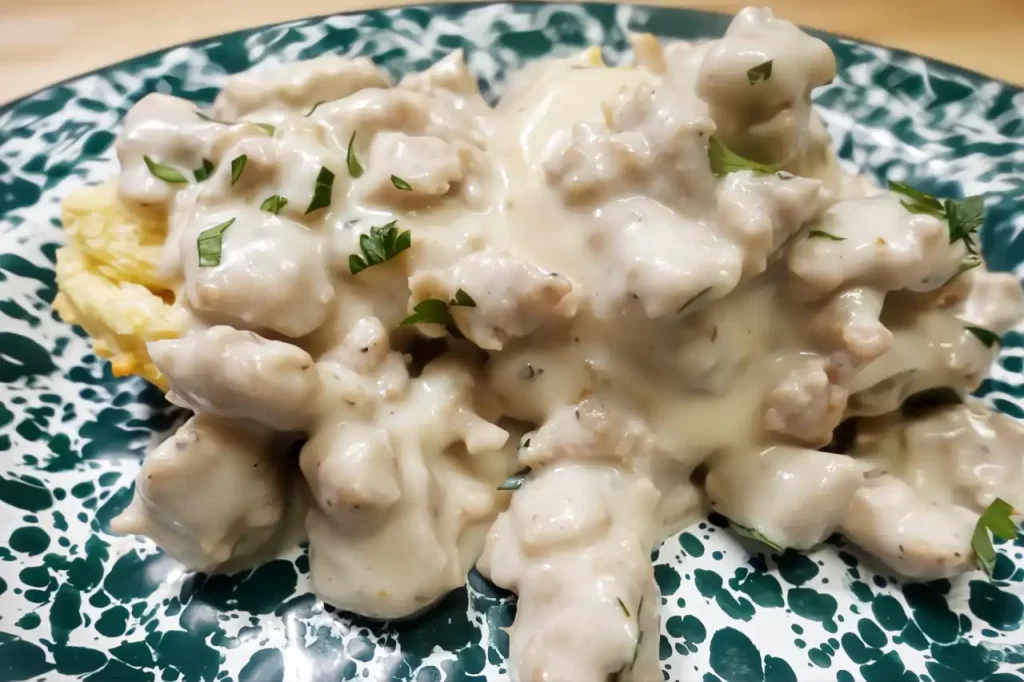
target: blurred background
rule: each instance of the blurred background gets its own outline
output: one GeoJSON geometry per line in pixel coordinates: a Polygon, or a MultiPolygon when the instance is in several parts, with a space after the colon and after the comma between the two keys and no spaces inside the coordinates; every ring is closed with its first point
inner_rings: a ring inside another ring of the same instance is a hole
{"type": "MultiPolygon", "coordinates": [[[[198,38],[249,27],[314,15],[400,4],[389,0],[0,0],[0,103],[68,77],[142,53],[198,38]]],[[[648,0],[648,4],[683,6],[730,13],[749,4],[769,5],[780,15],[796,23],[899,48],[947,61],[1017,84],[1024,84],[1024,0],[790,0],[735,2],[730,0],[670,1],[648,0]]]]}

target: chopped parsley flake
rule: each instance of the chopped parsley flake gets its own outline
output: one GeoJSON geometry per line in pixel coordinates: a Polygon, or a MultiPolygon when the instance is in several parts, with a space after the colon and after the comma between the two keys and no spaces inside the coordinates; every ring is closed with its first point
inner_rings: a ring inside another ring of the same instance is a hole
{"type": "Polygon", "coordinates": [[[756,529],[744,526],[730,520],[730,525],[738,535],[760,542],[766,545],[770,548],[778,552],[784,552],[785,548],[769,538],[756,529]]]}
{"type": "MultiPolygon", "coordinates": [[[[235,123],[214,118],[200,111],[196,110],[195,113],[197,117],[204,121],[224,125],[235,125],[235,123]]],[[[240,123],[252,123],[266,131],[269,135],[273,136],[276,130],[275,126],[269,123],[255,122],[249,122],[243,121],[240,123]]]]}
{"type": "Polygon", "coordinates": [[[401,178],[397,176],[392,174],[391,179],[393,186],[400,190],[405,191],[412,191],[412,186],[408,182],[401,178]]]}
{"type": "Polygon", "coordinates": [[[807,235],[808,238],[825,238],[834,241],[845,241],[846,238],[837,236],[828,232],[821,230],[810,230],[807,235]]]}
{"type": "Polygon", "coordinates": [[[262,202],[260,209],[274,214],[278,215],[283,208],[288,204],[288,199],[279,195],[272,195],[262,202]]]}
{"type": "Polygon", "coordinates": [[[243,154],[232,160],[231,165],[231,184],[234,185],[240,178],[247,163],[247,155],[243,154]]]}
{"type": "Polygon", "coordinates": [[[426,299],[416,304],[413,309],[414,313],[403,319],[399,326],[406,326],[423,323],[440,324],[446,325],[451,321],[448,306],[443,300],[437,299],[426,299]]]}
{"type": "Polygon", "coordinates": [[[681,306],[676,312],[679,314],[683,313],[684,311],[706,295],[713,289],[709,286],[704,289],[692,297],[681,306]]]}
{"type": "Polygon", "coordinates": [[[749,170],[757,173],[766,174],[778,172],[776,167],[747,159],[730,150],[713,135],[709,142],[708,154],[712,172],[717,176],[721,177],[730,173],[749,170]]]}
{"type": "Polygon", "coordinates": [[[349,141],[346,156],[346,160],[348,171],[351,177],[356,178],[361,177],[364,172],[364,169],[356,156],[354,145],[354,141],[356,136],[356,131],[353,131],[349,141]]]}
{"type": "Polygon", "coordinates": [[[1001,344],[1001,336],[992,331],[981,327],[973,326],[966,326],[965,329],[972,334],[984,345],[988,348],[990,348],[997,344],[1001,344]]]}
{"type": "Polygon", "coordinates": [[[644,636],[643,630],[640,630],[637,638],[632,658],[629,669],[632,670],[636,667],[635,666],[644,636]]]}
{"type": "Polygon", "coordinates": [[[954,273],[943,285],[947,285],[958,277],[964,273],[981,265],[981,260],[979,256],[975,255],[967,255],[962,261],[958,268],[954,273]]]}
{"type": "Polygon", "coordinates": [[[450,301],[450,305],[454,306],[471,307],[476,307],[477,304],[473,298],[460,287],[455,294],[454,298],[450,301]]]}
{"type": "Polygon", "coordinates": [[[975,195],[961,200],[936,198],[901,182],[889,181],[889,189],[905,198],[901,200],[901,205],[910,212],[916,214],[926,214],[947,222],[949,231],[949,243],[953,244],[958,241],[963,241],[966,249],[970,255],[977,256],[978,250],[975,238],[984,221],[984,197],[975,195]]]}
{"type": "MultiPolygon", "coordinates": [[[[638,634],[634,646],[633,656],[628,664],[624,664],[620,670],[614,675],[610,677],[608,681],[621,682],[627,670],[634,670],[641,645],[644,637],[644,633],[640,625],[640,618],[644,601],[643,595],[641,596],[637,608],[637,622],[638,634]]],[[[627,618],[631,618],[631,614],[620,597],[618,602],[621,609],[627,618]]]]}
{"type": "Polygon", "coordinates": [[[193,173],[197,182],[202,182],[209,178],[215,167],[213,163],[204,157],[201,167],[193,171],[193,173]]]}
{"type": "Polygon", "coordinates": [[[411,231],[400,231],[396,226],[396,220],[384,225],[371,227],[370,232],[360,236],[359,241],[362,256],[353,253],[349,259],[350,272],[354,275],[369,267],[383,263],[397,256],[411,247],[411,231]]]}
{"type": "Polygon", "coordinates": [[[231,125],[231,123],[229,122],[214,118],[208,115],[203,112],[197,110],[193,113],[195,113],[197,117],[206,122],[215,123],[225,125],[231,125]]]}
{"type": "Polygon", "coordinates": [[[305,212],[308,214],[331,205],[331,195],[335,174],[326,167],[321,167],[315,183],[313,196],[310,203],[305,212]]]}
{"type": "Polygon", "coordinates": [[[214,227],[206,229],[199,234],[197,241],[198,254],[200,267],[214,267],[219,265],[221,261],[222,241],[222,235],[233,223],[236,219],[232,218],[214,227]]]}
{"type": "Polygon", "coordinates": [[[498,486],[497,490],[518,490],[525,482],[528,476],[531,471],[530,467],[526,467],[506,479],[502,484],[498,486]]]}
{"type": "Polygon", "coordinates": [[[909,212],[917,214],[927,214],[945,220],[945,210],[941,201],[904,183],[893,181],[889,181],[889,190],[908,198],[901,199],[901,203],[909,212]]]}
{"type": "Polygon", "coordinates": [[[755,85],[760,80],[766,81],[772,76],[773,61],[771,59],[747,70],[748,81],[751,86],[755,85]]]}
{"type": "Polygon", "coordinates": [[[996,561],[997,556],[989,534],[989,530],[995,536],[1006,541],[1017,537],[1017,528],[1010,517],[1015,513],[1012,505],[997,497],[982,514],[977,523],[971,542],[972,548],[983,570],[991,577],[996,561]]]}
{"type": "Polygon", "coordinates": [[[187,178],[179,171],[171,166],[155,162],[149,155],[144,155],[143,159],[151,174],[157,178],[172,184],[184,184],[188,182],[187,178]]]}

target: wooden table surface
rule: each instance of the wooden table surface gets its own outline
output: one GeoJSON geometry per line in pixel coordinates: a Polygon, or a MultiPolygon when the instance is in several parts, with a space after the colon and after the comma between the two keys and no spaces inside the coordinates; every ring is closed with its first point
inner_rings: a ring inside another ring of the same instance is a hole
{"type": "MultiPolygon", "coordinates": [[[[0,103],[62,79],[145,52],[194,39],[248,27],[321,14],[395,4],[395,0],[175,0],[168,2],[145,0],[0,0],[0,103]]],[[[1011,82],[1024,84],[1024,0],[778,0],[765,2],[783,17],[802,24],[928,55],[1011,82]]],[[[651,4],[686,6],[731,13],[747,4],[728,0],[647,0],[651,4]]]]}

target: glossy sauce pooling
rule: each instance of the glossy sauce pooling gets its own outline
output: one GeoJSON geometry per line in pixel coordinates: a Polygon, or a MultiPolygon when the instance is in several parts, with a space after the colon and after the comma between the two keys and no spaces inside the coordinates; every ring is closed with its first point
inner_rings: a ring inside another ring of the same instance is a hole
{"type": "Polygon", "coordinates": [[[281,539],[287,520],[298,518],[310,543],[311,578],[318,595],[337,607],[380,619],[413,615],[462,583],[474,561],[491,580],[520,594],[508,669],[515,680],[658,680],[658,592],[649,558],[652,546],[711,507],[780,547],[810,548],[838,529],[906,575],[931,579],[970,567],[969,529],[995,494],[1011,499],[1021,480],[1020,429],[977,405],[957,406],[910,425],[893,416],[908,395],[939,386],[964,394],[977,386],[996,353],[965,328],[966,323],[1003,332],[1019,318],[1022,297],[1013,277],[976,270],[950,281],[967,254],[943,220],[906,211],[897,197],[841,173],[809,94],[836,74],[828,46],[763,10],[744,10],[720,41],[659,47],[650,36],[636,36],[637,66],[607,68],[588,55],[533,64],[511,82],[500,105],[488,107],[458,52],[395,85],[368,60],[327,57],[230,78],[212,110],[200,117],[192,103],[152,94],[130,111],[118,143],[120,200],[168,221],[161,272],[190,328],[184,337],[149,343],[149,356],[170,384],[169,400],[198,414],[145,460],[132,505],[114,524],[120,532],[145,533],[191,567],[207,570],[257,557],[281,539]],[[714,173],[707,154],[712,136],[731,150],[782,171],[714,173]],[[850,456],[821,452],[841,421],[850,416],[872,417],[850,456]],[[937,467],[914,448],[938,439],[957,466],[937,467]],[[510,473],[531,469],[515,493],[497,490],[510,473]],[[151,162],[172,168],[185,182],[156,177],[151,162]],[[285,452],[295,438],[306,439],[295,466],[285,452]],[[771,77],[753,80],[748,71],[770,61],[771,77]],[[411,246],[396,251],[396,240],[407,230],[411,246]],[[209,178],[195,182],[195,170],[211,164],[209,178]]]}

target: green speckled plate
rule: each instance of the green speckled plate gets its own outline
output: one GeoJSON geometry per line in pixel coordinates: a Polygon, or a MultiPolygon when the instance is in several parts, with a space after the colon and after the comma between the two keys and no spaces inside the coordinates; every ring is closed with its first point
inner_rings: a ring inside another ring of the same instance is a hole
{"type": "MultiPolygon", "coordinates": [[[[110,535],[108,522],[131,498],[131,481],[146,447],[178,418],[141,379],[116,380],[82,336],[52,315],[55,251],[61,241],[58,200],[74,188],[117,172],[111,145],[122,115],[144,94],[158,90],[210,104],[224,76],[262,62],[310,58],[326,52],[371,56],[395,75],[423,68],[453,48],[463,48],[487,95],[496,97],[507,73],[530,60],[601,44],[609,61],[622,58],[629,29],[680,39],[722,34],[727,17],[691,11],[603,5],[500,5],[418,7],[317,18],[246,31],[143,56],[41,91],[0,110],[0,680],[200,681],[413,680],[502,680],[515,601],[476,575],[423,618],[401,623],[374,623],[328,609],[310,593],[305,549],[245,573],[214,577],[187,573],[148,542],[110,535]]],[[[979,573],[927,584],[906,584],[849,546],[827,545],[812,554],[767,555],[755,545],[737,543],[711,519],[664,543],[656,553],[656,572],[663,595],[660,652],[666,679],[738,682],[769,680],[974,681],[1024,680],[1024,537],[1002,545],[993,583],[979,573]]],[[[879,175],[901,172],[936,194],[993,193],[983,244],[991,267],[1008,271],[1024,258],[1024,91],[954,67],[855,41],[825,36],[837,54],[841,75],[816,98],[848,168],[879,175]]],[[[1024,418],[1024,336],[1012,332],[981,395],[1004,412],[1024,418]]]]}

